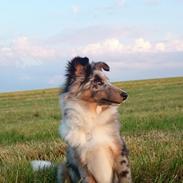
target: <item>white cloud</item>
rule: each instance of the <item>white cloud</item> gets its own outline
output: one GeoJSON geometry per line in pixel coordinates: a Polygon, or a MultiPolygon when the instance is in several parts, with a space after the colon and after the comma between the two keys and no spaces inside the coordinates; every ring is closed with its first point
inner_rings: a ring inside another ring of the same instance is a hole
{"type": "Polygon", "coordinates": [[[108,52],[122,52],[124,48],[124,45],[120,43],[121,42],[117,39],[113,38],[109,39],[107,39],[102,42],[100,42],[89,44],[83,48],[80,48],[80,49],[83,53],[84,54],[104,54],[108,52]]]}
{"type": "MultiPolygon", "coordinates": [[[[118,63],[126,68],[128,67],[135,68],[144,68],[151,67],[153,62],[157,62],[152,57],[148,58],[146,54],[152,54],[157,55],[160,53],[165,53],[167,54],[171,52],[183,52],[183,40],[179,39],[169,39],[165,41],[151,41],[143,37],[135,38],[130,39],[132,40],[119,39],[122,37],[112,37],[104,39],[100,41],[96,41],[88,43],[86,43],[79,47],[78,45],[73,44],[70,41],[66,46],[66,41],[60,41],[60,44],[49,43],[44,40],[37,40],[31,39],[27,36],[23,36],[15,39],[8,44],[0,44],[0,65],[15,65],[19,67],[26,67],[35,66],[49,62],[54,63],[59,60],[66,60],[71,58],[77,55],[83,56],[87,56],[92,58],[99,59],[112,60],[115,68],[115,60],[123,59],[123,61],[118,61],[118,63]],[[128,60],[130,57],[130,64],[124,60],[128,60]]],[[[48,82],[52,83],[57,80],[61,79],[61,77],[56,77],[48,82]]]]}
{"type": "Polygon", "coordinates": [[[144,52],[142,53],[134,53],[124,54],[122,53],[115,56],[116,55],[109,55],[105,56],[103,55],[95,56],[91,56],[92,60],[100,60],[105,61],[109,64],[111,68],[111,71],[114,75],[114,73],[119,72],[119,74],[123,71],[128,72],[126,71],[135,72],[148,72],[164,69],[162,70],[171,69],[183,69],[183,61],[182,63],[183,56],[183,52],[173,52],[169,53],[163,52],[156,53],[148,52],[144,52]]]}
{"type": "Polygon", "coordinates": [[[123,7],[125,5],[126,1],[127,0],[115,0],[118,6],[123,7]]]}
{"type": "Polygon", "coordinates": [[[74,14],[78,14],[80,11],[80,7],[77,5],[73,5],[72,7],[72,11],[74,14]]]}
{"type": "Polygon", "coordinates": [[[57,58],[62,54],[55,49],[56,48],[51,48],[46,45],[45,44],[38,41],[34,41],[29,38],[25,36],[21,36],[23,37],[19,37],[11,41],[8,45],[6,44],[2,45],[0,48],[0,65],[5,65],[14,64],[20,67],[23,67],[35,65],[40,65],[43,61],[51,59],[57,58]]]}
{"type": "Polygon", "coordinates": [[[13,52],[21,56],[37,58],[38,59],[47,59],[52,58],[56,56],[56,52],[55,50],[51,48],[47,48],[46,46],[40,45],[37,43],[33,43],[28,37],[24,36],[22,37],[20,37],[13,41],[13,44],[11,48],[13,52]]]}
{"type": "Polygon", "coordinates": [[[160,51],[165,51],[166,47],[164,43],[160,42],[159,42],[155,44],[155,50],[160,51]]]}
{"type": "Polygon", "coordinates": [[[176,68],[178,69],[183,68],[183,62],[179,61],[183,59],[183,40],[171,40],[158,42],[146,40],[143,37],[132,40],[131,42],[123,42],[119,39],[115,38],[106,39],[103,41],[98,42],[89,44],[83,47],[76,49],[75,50],[76,55],[87,56],[93,60],[100,60],[107,61],[110,65],[113,70],[118,71],[127,69],[128,70],[141,71],[161,68],[165,69],[176,68]]]}
{"type": "Polygon", "coordinates": [[[162,42],[151,42],[142,38],[135,39],[132,43],[124,43],[118,39],[116,38],[111,38],[103,41],[89,44],[83,47],[80,47],[78,50],[79,53],[87,55],[99,55],[106,54],[104,55],[113,54],[118,54],[135,53],[142,52],[140,53],[146,52],[151,53],[166,52],[170,52],[183,51],[183,40],[173,40],[162,42]]]}
{"type": "Polygon", "coordinates": [[[171,44],[170,46],[169,44],[170,48],[173,48],[178,51],[183,51],[183,41],[181,40],[173,40],[171,44]]]}
{"type": "Polygon", "coordinates": [[[141,52],[146,51],[150,51],[150,50],[152,46],[150,42],[143,39],[143,38],[139,38],[135,40],[135,42],[134,46],[131,46],[131,50],[133,50],[135,52],[140,52],[143,51],[141,52]]]}

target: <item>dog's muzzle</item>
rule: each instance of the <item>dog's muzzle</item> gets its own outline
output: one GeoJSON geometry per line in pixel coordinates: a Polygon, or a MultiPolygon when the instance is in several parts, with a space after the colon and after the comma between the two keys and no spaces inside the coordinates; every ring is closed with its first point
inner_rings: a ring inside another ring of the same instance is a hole
{"type": "Polygon", "coordinates": [[[126,92],[122,91],[121,94],[120,94],[124,101],[125,100],[126,100],[128,96],[128,94],[126,92]]]}

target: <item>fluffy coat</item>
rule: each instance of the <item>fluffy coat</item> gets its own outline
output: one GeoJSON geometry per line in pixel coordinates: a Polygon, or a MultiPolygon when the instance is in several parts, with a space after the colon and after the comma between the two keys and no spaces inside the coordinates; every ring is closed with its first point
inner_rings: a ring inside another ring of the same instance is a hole
{"type": "Polygon", "coordinates": [[[59,182],[63,182],[66,180],[74,183],[80,181],[86,183],[118,183],[131,182],[131,173],[128,160],[128,152],[125,143],[120,134],[120,123],[118,117],[118,113],[117,109],[120,103],[127,98],[127,93],[111,85],[108,79],[103,73],[102,69],[108,71],[109,67],[106,63],[100,62],[90,64],[88,58],[75,57],[69,64],[68,63],[66,84],[63,92],[61,95],[62,120],[59,132],[68,145],[67,158],[67,162],[63,165],[62,163],[58,172],[58,178],[59,182]]]}

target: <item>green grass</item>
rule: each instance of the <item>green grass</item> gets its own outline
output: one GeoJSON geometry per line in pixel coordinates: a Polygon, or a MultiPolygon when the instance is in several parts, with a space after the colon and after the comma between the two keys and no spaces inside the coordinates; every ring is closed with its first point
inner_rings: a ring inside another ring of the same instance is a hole
{"type": "MultiPolygon", "coordinates": [[[[123,88],[128,91],[129,97],[127,101],[119,107],[120,116],[122,123],[121,133],[125,138],[130,150],[130,158],[133,178],[134,182],[141,183],[179,183],[183,182],[183,77],[175,78],[148,80],[138,81],[120,82],[114,83],[119,87],[123,88]]],[[[64,160],[65,145],[60,139],[58,133],[58,128],[61,116],[59,106],[58,93],[59,89],[50,89],[48,90],[40,90],[9,93],[4,93],[0,94],[0,182],[14,183],[33,182],[39,183],[44,182],[55,182],[55,169],[53,168],[38,172],[33,172],[30,166],[30,161],[35,159],[50,160],[56,164],[64,160]]]]}

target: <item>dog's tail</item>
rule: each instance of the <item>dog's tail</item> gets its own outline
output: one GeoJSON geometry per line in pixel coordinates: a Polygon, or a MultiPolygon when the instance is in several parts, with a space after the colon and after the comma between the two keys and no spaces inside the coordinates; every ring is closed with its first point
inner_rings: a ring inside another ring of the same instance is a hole
{"type": "Polygon", "coordinates": [[[49,168],[54,167],[56,166],[49,161],[37,160],[33,160],[32,162],[31,160],[31,165],[33,169],[33,171],[36,171],[49,168]]]}
{"type": "Polygon", "coordinates": [[[64,183],[65,181],[67,182],[71,182],[71,178],[69,174],[69,171],[65,163],[62,163],[58,165],[56,165],[49,161],[38,160],[34,160],[30,162],[32,163],[31,164],[33,171],[37,171],[42,170],[49,168],[55,167],[57,169],[56,178],[57,181],[55,182],[64,183]]]}

